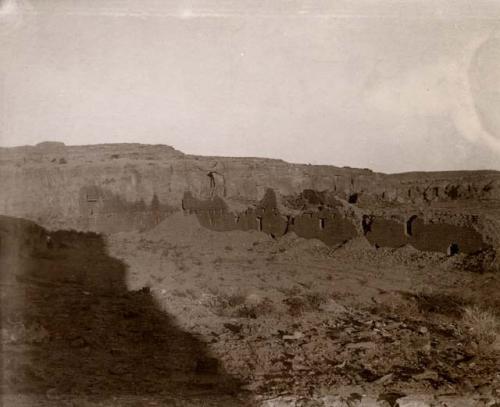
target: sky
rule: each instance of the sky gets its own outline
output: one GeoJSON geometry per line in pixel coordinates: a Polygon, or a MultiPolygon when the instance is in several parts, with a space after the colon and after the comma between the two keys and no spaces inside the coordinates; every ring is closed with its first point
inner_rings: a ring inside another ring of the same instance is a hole
{"type": "Polygon", "coordinates": [[[0,0],[0,146],[27,145],[53,139],[71,145],[129,142],[170,145],[188,154],[273,157],[292,162],[368,168],[386,172],[471,169],[500,169],[500,2],[496,0],[271,0],[211,0],[201,1],[129,0],[0,0]]]}

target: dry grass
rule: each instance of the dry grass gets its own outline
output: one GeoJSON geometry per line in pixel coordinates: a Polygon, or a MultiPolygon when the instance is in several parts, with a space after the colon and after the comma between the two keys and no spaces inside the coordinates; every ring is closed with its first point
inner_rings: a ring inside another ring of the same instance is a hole
{"type": "Polygon", "coordinates": [[[329,297],[326,293],[314,292],[310,292],[302,296],[296,295],[285,298],[283,302],[288,306],[288,312],[291,316],[296,317],[300,316],[306,312],[317,311],[328,301],[329,297]]]}
{"type": "Polygon", "coordinates": [[[270,299],[266,298],[264,300],[258,303],[252,304],[243,304],[235,309],[233,313],[233,316],[241,318],[251,318],[255,319],[261,316],[266,316],[274,312],[275,308],[273,303],[270,299]]]}
{"type": "Polygon", "coordinates": [[[463,308],[463,315],[460,324],[462,332],[470,341],[476,344],[480,350],[487,349],[496,339],[500,327],[500,323],[496,315],[491,311],[482,309],[476,305],[463,308]]]}
{"type": "Polygon", "coordinates": [[[422,317],[422,314],[419,302],[416,296],[410,295],[405,293],[389,292],[384,292],[384,300],[377,305],[377,312],[387,315],[393,316],[397,316],[404,319],[418,319],[422,317]]]}
{"type": "Polygon", "coordinates": [[[328,301],[329,297],[326,293],[320,292],[313,292],[306,294],[306,298],[307,302],[309,305],[310,309],[314,311],[318,311],[321,307],[324,304],[328,301]]]}
{"type": "Polygon", "coordinates": [[[210,294],[205,294],[202,296],[201,303],[211,310],[215,315],[220,316],[238,318],[255,318],[268,315],[274,312],[275,308],[273,302],[267,298],[262,298],[255,302],[249,301],[249,297],[245,295],[245,293],[238,291],[231,293],[221,293],[216,289],[212,289],[210,294]]]}
{"type": "Polygon", "coordinates": [[[462,297],[455,294],[451,294],[443,292],[423,292],[423,291],[415,294],[403,293],[403,298],[415,301],[419,311],[423,314],[434,313],[444,315],[451,317],[460,317],[460,309],[468,305],[469,301],[462,297]]]}

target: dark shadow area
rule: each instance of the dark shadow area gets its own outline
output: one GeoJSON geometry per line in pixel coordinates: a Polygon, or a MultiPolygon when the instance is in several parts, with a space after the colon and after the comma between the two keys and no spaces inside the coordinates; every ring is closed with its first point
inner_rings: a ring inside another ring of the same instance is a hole
{"type": "MultiPolygon", "coordinates": [[[[0,286],[2,318],[2,393],[57,394],[91,396],[98,399],[126,395],[168,395],[172,397],[219,397],[230,398],[238,392],[239,383],[223,371],[217,360],[211,357],[204,343],[192,335],[177,328],[173,318],[158,309],[149,290],[129,291],[125,284],[126,266],[122,262],[108,255],[104,239],[99,234],[70,231],[47,232],[32,222],[0,216],[0,286]]],[[[235,397],[230,405],[239,405],[235,397]]]]}

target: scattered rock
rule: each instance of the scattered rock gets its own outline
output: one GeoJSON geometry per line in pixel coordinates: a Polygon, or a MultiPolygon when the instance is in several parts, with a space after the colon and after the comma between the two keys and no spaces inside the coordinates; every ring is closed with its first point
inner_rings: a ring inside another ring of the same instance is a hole
{"type": "Polygon", "coordinates": [[[48,390],[47,389],[46,396],[48,400],[56,400],[60,399],[60,395],[56,388],[52,388],[48,390]]]}
{"type": "Polygon", "coordinates": [[[370,349],[375,349],[377,346],[378,345],[374,342],[361,342],[357,343],[350,343],[346,345],[346,348],[350,350],[361,349],[367,350],[370,349]]]}
{"type": "Polygon", "coordinates": [[[428,328],[424,326],[423,326],[419,328],[419,333],[423,335],[428,334],[429,332],[428,328]]]}
{"type": "Polygon", "coordinates": [[[346,313],[347,309],[342,305],[332,300],[320,305],[320,310],[330,313],[339,314],[346,313]]]}
{"type": "Polygon", "coordinates": [[[381,384],[384,385],[389,383],[393,381],[394,375],[393,373],[390,373],[383,376],[376,381],[377,384],[381,384]]]}
{"type": "Polygon", "coordinates": [[[395,392],[390,392],[386,393],[382,393],[378,395],[377,401],[381,402],[385,402],[389,404],[392,407],[396,406],[396,404],[397,400],[405,396],[404,394],[395,392]]]}
{"type": "Polygon", "coordinates": [[[237,334],[241,332],[242,328],[242,325],[240,324],[224,323],[224,327],[232,332],[237,334]]]}
{"type": "Polygon", "coordinates": [[[396,405],[398,407],[433,407],[433,403],[429,400],[429,397],[419,396],[406,396],[397,400],[396,405]]]}
{"type": "Polygon", "coordinates": [[[414,375],[413,378],[418,381],[423,380],[437,380],[439,377],[438,373],[434,371],[430,370],[429,370],[420,374],[414,375]]]}
{"type": "Polygon", "coordinates": [[[285,340],[298,340],[303,338],[304,336],[304,334],[302,332],[296,331],[291,335],[283,335],[282,339],[285,340]]]}
{"type": "Polygon", "coordinates": [[[323,403],[325,407],[350,407],[350,405],[347,400],[339,396],[335,395],[327,395],[322,398],[323,403]]]}

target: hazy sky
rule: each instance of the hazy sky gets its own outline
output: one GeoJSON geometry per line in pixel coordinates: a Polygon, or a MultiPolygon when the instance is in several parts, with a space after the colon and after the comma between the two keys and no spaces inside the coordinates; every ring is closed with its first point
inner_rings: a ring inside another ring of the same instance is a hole
{"type": "Polygon", "coordinates": [[[500,168],[500,0],[332,0],[328,1],[256,0],[167,1],[163,0],[0,0],[0,144],[4,146],[32,144],[45,140],[58,140],[70,144],[133,142],[169,144],[189,154],[274,157],[296,162],[372,168],[388,172],[420,170],[500,168]]]}

